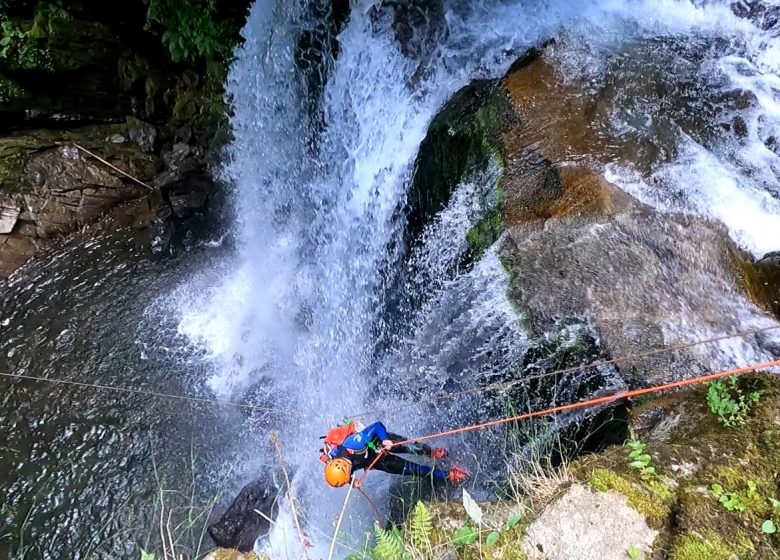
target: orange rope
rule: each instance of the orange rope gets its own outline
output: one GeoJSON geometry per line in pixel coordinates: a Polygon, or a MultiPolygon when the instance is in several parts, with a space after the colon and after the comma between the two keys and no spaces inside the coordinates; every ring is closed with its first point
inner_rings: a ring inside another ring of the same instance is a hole
{"type": "Polygon", "coordinates": [[[471,394],[480,393],[501,389],[509,388],[517,385],[526,384],[532,381],[565,374],[574,373],[589,368],[620,363],[644,358],[673,351],[687,349],[702,345],[770,331],[780,329],[780,324],[768,326],[702,340],[674,345],[626,356],[593,362],[529,376],[506,382],[499,382],[480,387],[453,392],[445,393],[425,399],[425,401],[396,405],[382,409],[376,409],[346,416],[350,418],[359,418],[367,416],[377,416],[383,413],[418,406],[422,404],[454,399],[471,394]]]}
{"type": "MultiPolygon", "coordinates": [[[[512,422],[565,412],[608,404],[623,399],[632,398],[673,389],[716,380],[734,375],[740,375],[758,370],[780,366],[780,359],[746,367],[719,372],[656,386],[621,392],[614,394],[522,414],[427,435],[416,437],[393,443],[393,447],[412,443],[416,443],[496,426],[512,422]]],[[[360,480],[361,484],[368,473],[385,453],[381,451],[365,470],[360,480]]]]}

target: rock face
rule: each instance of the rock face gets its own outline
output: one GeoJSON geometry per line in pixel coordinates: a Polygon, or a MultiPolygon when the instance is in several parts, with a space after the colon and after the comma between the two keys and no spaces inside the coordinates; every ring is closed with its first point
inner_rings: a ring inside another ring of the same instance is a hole
{"type": "Polygon", "coordinates": [[[447,204],[453,191],[463,181],[486,167],[492,158],[500,159],[500,113],[506,109],[505,100],[493,81],[480,81],[467,86],[456,93],[431,123],[416,160],[414,174],[409,196],[408,210],[410,235],[414,237],[421,231],[424,224],[447,204]]]}
{"type": "Polygon", "coordinates": [[[245,486],[222,517],[208,528],[209,535],[218,547],[229,549],[233,549],[243,552],[250,552],[258,538],[269,530],[270,526],[267,518],[273,519],[277,509],[276,498],[279,491],[267,480],[260,479],[245,486]],[[262,516],[256,510],[262,512],[262,516]]]}
{"type": "MultiPolygon", "coordinates": [[[[608,355],[627,356],[666,345],[669,328],[684,331],[694,316],[698,328],[711,332],[737,332],[740,328],[740,317],[724,314],[723,309],[749,307],[734,277],[733,268],[740,255],[722,225],[689,216],[662,214],[645,207],[628,213],[587,219],[572,217],[547,220],[541,229],[531,224],[510,227],[501,249],[504,261],[514,272],[509,289],[509,296],[523,308],[529,326],[538,333],[550,330],[562,317],[584,317],[594,325],[608,355]]],[[[692,356],[689,361],[658,356],[620,365],[626,376],[633,366],[642,368],[644,383],[670,376],[682,376],[698,369],[692,356]]]]}
{"type": "Polygon", "coordinates": [[[564,495],[551,505],[528,527],[523,543],[523,549],[529,560],[625,560],[629,549],[635,548],[644,559],[651,549],[657,533],[648,526],[644,517],[628,505],[626,498],[620,494],[609,492],[596,493],[576,483],[568,489],[564,495]]]}
{"type": "Polygon", "coordinates": [[[766,255],[756,262],[746,261],[740,264],[740,269],[747,292],[754,301],[765,308],[780,319],[780,252],[774,252],[766,255]]]}
{"type": "Polygon", "coordinates": [[[204,163],[201,151],[196,147],[177,143],[161,156],[147,152],[137,143],[127,139],[134,137],[149,149],[157,129],[142,123],[134,134],[122,125],[102,125],[59,131],[37,130],[0,139],[0,278],[10,275],[48,241],[95,222],[110,213],[119,224],[141,230],[170,215],[184,220],[204,210],[213,191],[213,181],[203,174],[204,163]],[[144,184],[140,183],[115,170],[121,170],[144,184]]]}
{"type": "MultiPolygon", "coordinates": [[[[664,214],[646,206],[604,178],[602,166],[612,163],[630,164],[642,170],[655,161],[660,148],[640,145],[632,138],[615,137],[608,126],[611,92],[593,93],[582,85],[563,80],[556,66],[555,44],[530,51],[516,62],[500,82],[478,82],[458,92],[433,121],[418,156],[410,202],[410,226],[412,230],[447,203],[454,188],[493,157],[503,165],[496,187],[502,205],[468,234],[469,245],[489,246],[507,228],[499,253],[511,277],[509,295],[530,330],[537,335],[560,331],[560,326],[578,323],[591,326],[606,357],[620,357],[690,339],[691,324],[704,333],[736,332],[743,328],[742,318],[722,310],[740,309],[759,317],[762,312],[745,299],[736,266],[747,258],[733,243],[720,223],[690,216],[664,214]]],[[[626,381],[647,383],[688,374],[709,363],[709,357],[679,354],[671,358],[658,357],[618,365],[621,374],[626,381]]],[[[754,299],[773,311],[779,298],[772,276],[772,264],[757,263],[743,276],[754,299]]]]}

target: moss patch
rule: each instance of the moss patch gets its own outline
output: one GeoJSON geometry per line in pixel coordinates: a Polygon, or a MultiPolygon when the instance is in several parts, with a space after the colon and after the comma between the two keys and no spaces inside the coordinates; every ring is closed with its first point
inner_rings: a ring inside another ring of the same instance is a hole
{"type": "Polygon", "coordinates": [[[752,550],[749,540],[743,535],[741,540],[729,545],[717,535],[711,532],[706,532],[702,534],[696,533],[684,534],[677,538],[673,544],[671,556],[672,560],[731,560],[736,557],[741,558],[752,550]]]}
{"type": "Polygon", "coordinates": [[[502,209],[497,209],[489,213],[478,222],[475,226],[471,228],[467,234],[466,239],[468,247],[468,253],[471,260],[478,260],[485,252],[499,237],[505,228],[502,209]]]}
{"type": "Polygon", "coordinates": [[[587,482],[595,490],[605,492],[609,491],[616,492],[626,497],[629,505],[648,519],[649,524],[656,528],[664,524],[670,514],[670,507],[650,488],[631,481],[627,478],[607,469],[599,468],[593,471],[587,482]]]}

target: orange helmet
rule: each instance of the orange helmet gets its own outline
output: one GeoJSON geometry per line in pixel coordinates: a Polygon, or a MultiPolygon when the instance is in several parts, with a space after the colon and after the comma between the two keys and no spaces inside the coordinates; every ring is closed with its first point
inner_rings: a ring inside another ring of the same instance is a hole
{"type": "Polygon", "coordinates": [[[349,460],[342,458],[336,458],[327,462],[325,469],[325,478],[328,484],[333,487],[340,487],[349,483],[351,477],[352,465],[349,460]]]}

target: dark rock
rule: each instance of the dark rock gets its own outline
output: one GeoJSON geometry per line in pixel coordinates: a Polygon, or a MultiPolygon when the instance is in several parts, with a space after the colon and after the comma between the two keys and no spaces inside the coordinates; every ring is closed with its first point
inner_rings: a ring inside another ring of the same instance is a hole
{"type": "Polygon", "coordinates": [[[780,251],[776,251],[765,254],[759,261],[759,263],[769,265],[780,266],[780,251]]]}
{"type": "Polygon", "coordinates": [[[267,480],[260,479],[245,486],[222,517],[208,528],[209,535],[218,547],[229,549],[235,549],[241,552],[248,552],[252,550],[257,539],[262,535],[268,532],[270,525],[264,516],[257,514],[255,510],[262,512],[265,516],[271,519],[275,517],[278,507],[276,500],[279,491],[267,480]]]}
{"type": "Polygon", "coordinates": [[[128,132],[130,139],[138,145],[142,151],[149,153],[154,152],[155,144],[157,137],[157,130],[153,125],[146,123],[134,117],[127,117],[128,132]]]}
{"type": "Polygon", "coordinates": [[[767,254],[757,262],[742,262],[739,266],[746,291],[753,301],[780,319],[780,251],[767,254]]]}
{"type": "Polygon", "coordinates": [[[181,195],[175,195],[170,197],[171,206],[174,216],[181,218],[185,218],[204,209],[208,199],[207,193],[203,192],[194,192],[181,195]]]}
{"type": "Polygon", "coordinates": [[[445,207],[454,189],[471,174],[486,169],[492,157],[500,157],[500,115],[504,108],[503,96],[496,90],[496,81],[477,81],[459,90],[433,120],[421,145],[415,164],[415,170],[409,194],[407,211],[410,237],[414,238],[420,233],[424,225],[438,212],[445,207]]]}
{"type": "Polygon", "coordinates": [[[173,213],[177,218],[186,218],[204,210],[208,202],[209,196],[213,190],[214,184],[212,178],[206,175],[193,175],[176,184],[169,190],[168,195],[173,213]]]}

